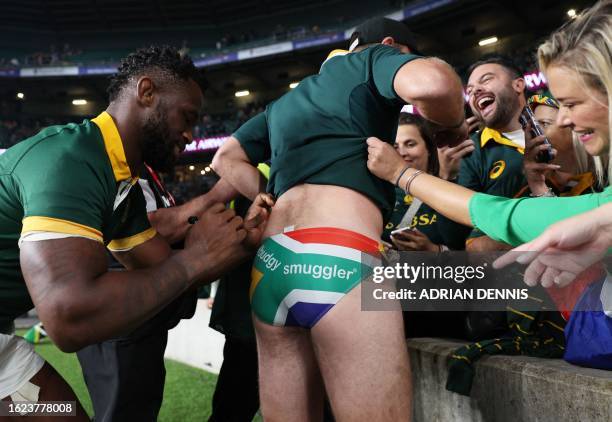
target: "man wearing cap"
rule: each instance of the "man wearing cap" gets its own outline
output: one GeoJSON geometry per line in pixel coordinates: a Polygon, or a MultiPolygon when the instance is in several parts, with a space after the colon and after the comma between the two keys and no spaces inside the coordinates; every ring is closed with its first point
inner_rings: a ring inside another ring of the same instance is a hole
{"type": "Polygon", "coordinates": [[[379,247],[384,215],[392,211],[395,188],[367,171],[367,136],[394,140],[400,108],[408,102],[417,106],[424,117],[435,123],[438,141],[452,143],[465,139],[467,126],[464,121],[461,82],[450,66],[436,58],[424,58],[411,54],[412,36],[403,24],[378,17],[358,27],[350,40],[351,51],[333,54],[324,62],[319,73],[303,80],[298,87],[268,106],[266,110],[243,125],[222,147],[213,160],[215,170],[245,196],[252,198],[260,191],[256,164],[271,157],[271,171],[267,190],[277,197],[253,267],[250,293],[258,346],[261,406],[264,418],[271,420],[321,420],[324,393],[328,395],[335,417],[339,420],[409,420],[411,416],[411,375],[400,312],[361,312],[361,281],[380,260],[379,247]]]}

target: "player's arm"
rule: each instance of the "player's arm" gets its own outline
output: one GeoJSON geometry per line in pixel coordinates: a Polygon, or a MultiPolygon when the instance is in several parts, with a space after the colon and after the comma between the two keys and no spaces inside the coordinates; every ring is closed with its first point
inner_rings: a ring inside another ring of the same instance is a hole
{"type": "Polygon", "coordinates": [[[140,325],[193,285],[214,280],[225,271],[247,256],[248,252],[240,245],[247,232],[241,228],[242,220],[219,204],[210,208],[203,216],[203,220],[193,226],[186,239],[186,248],[169,257],[153,267],[130,271],[107,272],[107,260],[104,246],[98,241],[77,237],[48,240],[22,242],[20,256],[21,267],[29,291],[41,319],[54,342],[64,351],[75,351],[89,344],[96,343],[129,332],[140,325]]]}
{"type": "Polygon", "coordinates": [[[151,239],[139,245],[128,251],[112,251],[113,256],[128,270],[151,267],[160,264],[172,254],[172,250],[169,245],[168,241],[158,233],[151,239]]]}
{"type": "Polygon", "coordinates": [[[268,136],[268,131],[265,113],[261,113],[247,122],[232,136],[222,145],[213,158],[212,166],[217,173],[243,195],[253,201],[259,192],[264,192],[267,182],[255,166],[259,163],[264,162],[270,157],[270,148],[268,136]]]}
{"type": "Polygon", "coordinates": [[[239,192],[226,181],[221,178],[210,191],[205,194],[199,196],[180,206],[165,208],[161,208],[148,213],[149,222],[162,237],[170,244],[183,240],[190,226],[188,220],[190,216],[199,216],[214,203],[225,203],[236,197],[239,192]]]}
{"type": "Polygon", "coordinates": [[[171,255],[172,251],[169,245],[184,240],[191,225],[187,220],[192,216],[201,217],[204,212],[213,205],[219,203],[223,204],[236,197],[238,192],[228,183],[221,178],[208,193],[199,196],[180,206],[158,209],[147,214],[150,223],[157,233],[154,237],[127,251],[112,251],[113,255],[122,265],[128,269],[146,268],[160,263],[171,255]]]}

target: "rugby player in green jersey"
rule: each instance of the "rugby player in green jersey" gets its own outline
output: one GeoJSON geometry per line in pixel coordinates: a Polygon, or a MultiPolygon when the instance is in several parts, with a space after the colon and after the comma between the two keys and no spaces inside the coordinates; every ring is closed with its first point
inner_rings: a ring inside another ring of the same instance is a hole
{"type": "MultiPolygon", "coordinates": [[[[246,231],[242,220],[218,202],[203,213],[186,235],[185,249],[172,254],[168,244],[148,223],[143,192],[138,183],[138,172],[144,160],[157,171],[170,168],[191,137],[203,99],[199,73],[190,59],[167,47],[151,47],[132,54],[123,60],[109,87],[110,106],[96,118],[82,123],[50,127],[7,150],[0,158],[0,396],[3,402],[77,400],[70,388],[53,369],[35,354],[32,347],[13,334],[13,320],[35,306],[49,336],[62,351],[71,352],[90,344],[131,332],[188,289],[213,280],[248,254],[243,243],[245,239],[258,243],[258,228],[246,231]],[[128,271],[108,272],[105,247],[109,248],[128,271]]],[[[79,405],[77,416],[87,418],[79,405]]]]}
{"type": "Polygon", "coordinates": [[[411,377],[401,312],[361,312],[361,281],[369,273],[359,264],[374,265],[378,258],[384,214],[391,213],[395,198],[393,185],[370,175],[366,167],[367,151],[366,138],[374,133],[388,135],[382,139],[394,139],[400,110],[407,101],[417,106],[424,116],[438,125],[438,141],[445,137],[453,143],[466,138],[461,82],[450,66],[441,60],[408,54],[413,43],[404,24],[379,17],[358,27],[351,41],[351,51],[335,55],[326,61],[318,74],[302,80],[298,87],[268,106],[265,112],[245,123],[221,148],[213,160],[214,170],[244,195],[253,199],[259,191],[257,163],[271,157],[271,172],[267,190],[277,197],[264,233],[265,240],[257,254],[252,272],[251,299],[258,345],[261,405],[264,419],[276,421],[316,421],[322,418],[323,397],[327,392],[336,420],[405,421],[411,418],[411,377]]]}

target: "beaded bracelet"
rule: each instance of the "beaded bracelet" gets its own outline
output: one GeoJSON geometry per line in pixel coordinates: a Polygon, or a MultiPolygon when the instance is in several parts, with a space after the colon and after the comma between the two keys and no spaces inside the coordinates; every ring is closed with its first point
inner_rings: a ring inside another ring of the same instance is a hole
{"type": "Polygon", "coordinates": [[[553,192],[552,188],[548,187],[547,186],[547,191],[544,193],[540,194],[536,194],[530,193],[530,195],[529,196],[534,198],[543,197],[556,197],[555,193],[553,192]]]}

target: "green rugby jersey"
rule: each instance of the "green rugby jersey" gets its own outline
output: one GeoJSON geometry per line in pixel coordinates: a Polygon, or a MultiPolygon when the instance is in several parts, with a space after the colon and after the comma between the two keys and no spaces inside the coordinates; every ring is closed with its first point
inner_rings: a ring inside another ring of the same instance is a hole
{"type": "Polygon", "coordinates": [[[359,52],[333,56],[324,62],[319,73],[304,79],[296,88],[268,106],[264,112],[248,121],[234,134],[245,151],[251,163],[256,164],[271,159],[271,169],[268,190],[278,197],[295,185],[303,183],[334,185],[350,188],[367,196],[386,214],[394,208],[394,186],[374,176],[367,169],[367,150],[366,137],[373,136],[392,142],[395,138],[399,113],[404,103],[394,90],[393,81],[398,70],[405,64],[419,57],[400,53],[397,49],[382,45],[376,45],[359,52]]]}
{"type": "MultiPolygon", "coordinates": [[[[475,191],[497,196],[512,198],[524,192],[527,184],[523,171],[523,160],[524,148],[516,144],[497,131],[490,128],[484,128],[481,132],[477,132],[471,137],[475,145],[475,150],[461,161],[457,183],[475,191]]],[[[481,237],[485,234],[475,228],[470,234],[469,238],[481,237]]]]}
{"type": "Polygon", "coordinates": [[[86,120],[81,124],[49,127],[9,149],[0,158],[0,332],[6,332],[14,319],[33,307],[19,265],[19,243],[23,238],[40,239],[75,236],[88,238],[106,244],[110,250],[127,250],[153,237],[155,233],[148,222],[144,196],[127,163],[121,139],[111,116],[105,112],[93,120],[86,120]]]}

